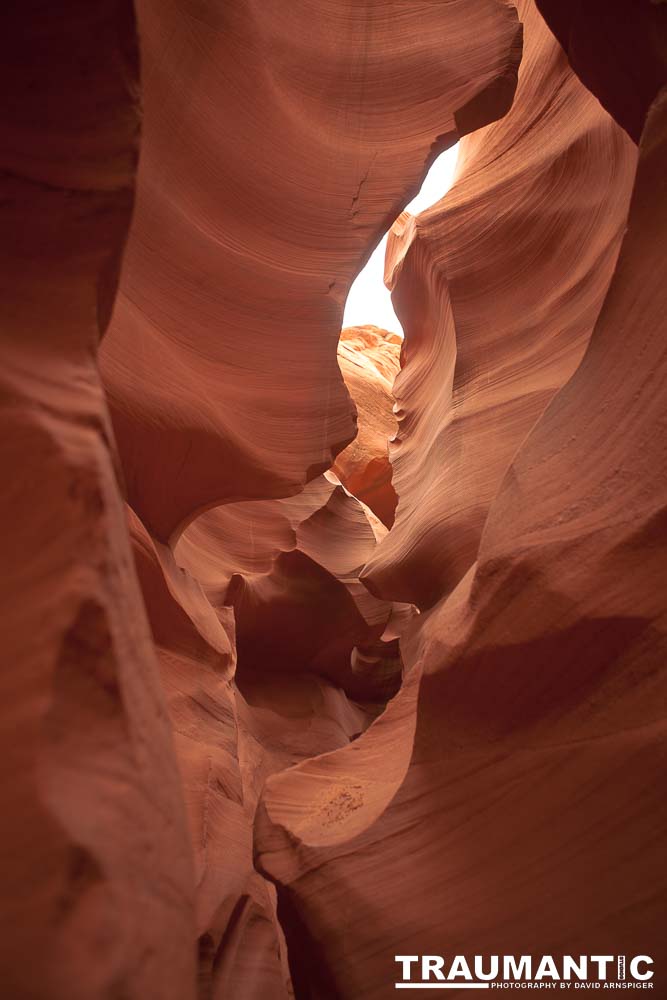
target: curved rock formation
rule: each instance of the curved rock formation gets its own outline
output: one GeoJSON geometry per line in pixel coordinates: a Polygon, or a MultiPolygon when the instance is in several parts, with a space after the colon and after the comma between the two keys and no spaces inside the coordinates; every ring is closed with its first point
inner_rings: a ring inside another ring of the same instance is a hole
{"type": "Polygon", "coordinates": [[[369,1],[341,0],[325,6],[313,0],[285,4],[244,0],[231,4],[138,0],[143,65],[145,122],[135,215],[112,325],[100,355],[131,504],[154,536],[166,540],[199,511],[225,501],[287,496],[327,468],[354,436],[353,409],[337,368],[336,351],[344,300],[355,273],[402,206],[413,196],[431,159],[465,133],[501,115],[511,102],[520,52],[520,29],[514,8],[503,0],[483,0],[416,7],[407,0],[391,7],[369,1]]]}
{"type": "MultiPolygon", "coordinates": [[[[258,863],[278,882],[290,950],[302,995],[382,998],[395,977],[395,954],[650,954],[658,977],[664,968],[665,875],[656,863],[656,832],[664,829],[666,605],[658,583],[667,562],[665,523],[667,469],[664,317],[667,300],[662,249],[667,221],[667,91],[662,92],[651,109],[644,132],[627,228],[616,266],[581,363],[516,449],[491,498],[476,560],[454,589],[417,620],[401,645],[410,676],[421,675],[412,760],[393,786],[391,802],[379,816],[373,802],[383,795],[382,777],[362,765],[386,744],[381,725],[392,725],[390,709],[353,747],[362,762],[356,768],[349,747],[269,779],[257,818],[258,863]],[[356,782],[356,820],[336,806],[344,781],[356,782]]],[[[467,446],[473,454],[480,430],[471,420],[467,446]]],[[[404,352],[410,364],[410,327],[404,352]]],[[[415,424],[402,428],[407,443],[415,424]]],[[[405,262],[396,287],[406,281],[405,262]]],[[[459,184],[466,184],[465,160],[459,184]]]]}
{"type": "MultiPolygon", "coordinates": [[[[651,109],[643,137],[628,227],[615,274],[583,362],[547,410],[518,453],[491,508],[479,560],[452,595],[420,619],[404,655],[423,669],[412,762],[388,811],[339,847],[333,830],[325,843],[299,837],[304,808],[288,817],[273,802],[298,789],[299,771],[269,781],[265,810],[280,821],[260,828],[261,863],[282,884],[291,914],[292,954],[304,959],[305,985],[317,996],[384,997],[395,954],[441,953],[445,941],[449,954],[514,954],[519,940],[522,954],[646,954],[654,956],[657,976],[664,967],[665,874],[656,864],[656,832],[665,828],[664,774],[666,616],[657,582],[664,572],[667,455],[661,430],[667,421],[664,375],[667,355],[660,329],[667,301],[661,271],[667,204],[667,90],[651,109]],[[319,941],[318,963],[307,964],[307,949],[319,941]],[[406,854],[419,862],[405,867],[406,854]]],[[[329,769],[346,774],[345,750],[330,757],[329,769]]],[[[374,728],[358,742],[371,752],[374,728]]]]}
{"type": "Polygon", "coordinates": [[[347,489],[370,508],[388,528],[393,524],[397,498],[391,482],[392,470],[388,454],[389,439],[396,433],[396,422],[393,412],[392,386],[400,365],[401,338],[396,334],[371,326],[343,328],[338,347],[338,360],[345,382],[357,408],[358,420],[357,436],[337,457],[332,469],[347,489]]]}
{"type": "Polygon", "coordinates": [[[580,362],[613,271],[626,218],[636,159],[634,145],[571,71],[561,49],[530,2],[519,6],[525,29],[525,49],[515,104],[505,119],[461,141],[455,183],[442,202],[415,218],[403,213],[391,231],[386,269],[395,306],[405,332],[401,372],[394,386],[399,429],[390,451],[399,501],[395,526],[365,571],[364,580],[378,594],[426,608],[453,589],[474,561],[490,503],[514,454],[554,394],[580,362]]]}
{"type": "Polygon", "coordinates": [[[264,778],[301,760],[344,746],[366,729],[400,681],[400,665],[391,607],[369,596],[357,579],[359,570],[376,544],[374,531],[384,532],[378,522],[331,477],[317,479],[296,497],[287,500],[229,504],[201,515],[182,535],[174,556],[169,547],[152,539],[132,511],[130,521],[138,572],[161,668],[189,816],[194,849],[200,988],[213,999],[240,992],[244,997],[288,996],[289,978],[284,943],[276,915],[275,892],[253,867],[253,817],[264,778]],[[348,695],[366,700],[358,705],[348,695]]]}
{"type": "Polygon", "coordinates": [[[334,682],[353,696],[379,700],[394,692],[400,678],[400,665],[395,637],[385,644],[382,637],[395,613],[390,604],[372,597],[359,581],[359,573],[376,546],[376,537],[386,533],[377,520],[329,474],[308,485],[301,494],[286,500],[229,504],[208,511],[187,528],[176,549],[176,558],[203,586],[214,608],[233,607],[239,659],[238,680],[241,685],[266,672],[289,673],[313,672],[334,682]]]}
{"type": "Polygon", "coordinates": [[[2,38],[2,294],[7,313],[0,335],[0,454],[6,481],[0,494],[2,678],[2,992],[14,1000],[380,1000],[395,990],[396,954],[651,954],[660,992],[667,904],[661,835],[664,828],[667,450],[666,342],[667,120],[663,8],[637,0],[632,20],[621,5],[540,1],[558,41],[530,1],[460,0],[419,4],[370,0],[137,0],[144,68],[139,88],[134,13],[126,0],[68,0],[53,10],[30,1],[10,8],[2,38]],[[403,213],[393,226],[386,271],[407,339],[368,326],[343,331],[335,358],[342,304],[353,275],[441,148],[470,132],[461,145],[457,183],[444,200],[416,219],[403,213]],[[132,219],[140,101],[145,108],[136,215],[132,219]],[[101,358],[120,455],[94,355],[110,321],[101,358]],[[524,26],[527,40],[513,107],[512,100],[524,26]]]}
{"type": "Polygon", "coordinates": [[[132,207],[139,124],[136,39],[132,5],[124,0],[70,0],[53,6],[28,1],[3,10],[0,64],[3,111],[0,133],[1,298],[4,316],[0,333],[0,459],[2,463],[0,604],[3,665],[0,683],[2,941],[0,945],[0,987],[5,997],[80,1000],[121,995],[129,1000],[194,1000],[193,879],[182,794],[151,640],[131,560],[124,514],[115,473],[110,420],[95,363],[95,347],[106,326],[132,207]]]}
{"type": "Polygon", "coordinates": [[[234,615],[230,607],[214,612],[199,583],[178,567],[169,548],[152,540],[135,514],[129,513],[135,559],[160,666],[190,823],[194,855],[196,896],[196,934],[199,944],[199,994],[215,998],[232,993],[247,975],[257,993],[247,986],[246,995],[288,997],[288,975],[283,940],[276,920],[275,895],[270,887],[254,870],[252,860],[252,791],[243,778],[239,741],[237,693],[233,681],[236,659],[234,641],[234,615]]]}
{"type": "Polygon", "coordinates": [[[667,78],[667,10],[661,0],[587,0],[584,4],[566,0],[537,0],[537,6],[563,47],[575,72],[609,112],[626,130],[635,142],[639,142],[647,112],[667,78]]]}

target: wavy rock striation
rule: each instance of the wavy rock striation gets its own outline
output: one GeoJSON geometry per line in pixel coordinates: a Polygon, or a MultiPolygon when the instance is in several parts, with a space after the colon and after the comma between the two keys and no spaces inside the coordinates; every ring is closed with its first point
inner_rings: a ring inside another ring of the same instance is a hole
{"type": "MultiPolygon", "coordinates": [[[[253,868],[252,822],[261,784],[270,773],[349,744],[367,728],[400,683],[399,630],[411,611],[370,596],[357,577],[384,530],[374,515],[331,477],[317,477],[354,435],[353,409],[335,357],[343,302],[355,271],[396,212],[414,191],[431,158],[465,132],[505,111],[514,90],[521,34],[513,7],[497,0],[475,0],[466,19],[441,6],[418,14],[404,3],[400,19],[373,4],[340,3],[326,10],[308,3],[285,7],[161,5],[145,0],[139,5],[146,115],[136,212],[114,316],[101,356],[131,507],[135,557],[156,644],[190,820],[196,867],[196,928],[202,996],[282,997],[290,990],[273,889],[253,868]],[[308,40],[297,28],[308,20],[308,40]],[[485,32],[469,32],[473,19],[485,32]]],[[[390,521],[393,504],[385,441],[392,424],[389,385],[398,358],[390,337],[365,330],[342,342],[341,363],[360,405],[361,441],[343,456],[336,470],[390,521]],[[363,362],[368,384],[360,378],[360,344],[373,345],[363,362]]]]}
{"type": "Polygon", "coordinates": [[[0,69],[7,111],[2,129],[3,302],[0,451],[8,479],[0,500],[3,546],[2,631],[8,666],[1,681],[3,899],[8,903],[0,969],[4,992],[20,1000],[279,1000],[384,998],[394,989],[396,954],[651,954],[660,962],[667,892],[657,833],[665,827],[665,545],[667,124],[662,8],[637,0],[634,20],[587,5],[537,0],[557,38],[529,1],[465,0],[451,2],[138,0],[144,117],[136,212],[132,219],[140,105],[134,15],[126,0],[69,0],[54,13],[31,1],[9,12],[0,69]],[[343,301],[352,278],[438,152],[463,135],[457,182],[444,200],[417,219],[403,213],[393,226],[386,271],[406,340],[369,326],[344,330],[336,351],[343,301]]]}
{"type": "MultiPolygon", "coordinates": [[[[661,389],[667,357],[660,327],[667,301],[660,270],[667,201],[667,92],[663,91],[650,111],[642,139],[636,183],[619,263],[581,366],[557,396],[519,450],[491,508],[479,559],[451,596],[421,618],[403,652],[422,675],[411,764],[388,810],[346,834],[343,818],[333,830],[301,833],[307,809],[287,811],[281,802],[312,801],[313,787],[303,790],[303,767],[268,781],[258,831],[262,864],[281,885],[290,914],[291,951],[313,996],[384,997],[396,954],[441,953],[445,941],[450,954],[516,954],[518,940],[522,954],[639,953],[655,956],[657,975],[664,966],[665,876],[657,860],[656,830],[664,829],[666,616],[658,584],[665,568],[665,496],[667,399],[661,389]],[[320,943],[316,963],[307,961],[313,942],[320,943]]],[[[328,757],[328,771],[339,776],[349,773],[349,749],[328,757]]],[[[373,754],[375,727],[356,744],[358,754],[373,754]]],[[[373,780],[359,792],[359,809],[379,788],[373,780]]]]}
{"type": "Polygon", "coordinates": [[[453,589],[475,560],[489,505],[514,454],[555,393],[580,362],[613,271],[625,222],[636,160],[636,148],[572,72],[560,48],[532,4],[520,6],[527,40],[515,105],[505,118],[460,142],[457,180],[443,201],[416,218],[403,214],[391,231],[386,270],[397,312],[405,331],[402,370],[394,386],[399,429],[391,450],[395,488],[400,498],[394,528],[365,570],[364,579],[375,593],[426,608],[453,589]]]}
{"type": "Polygon", "coordinates": [[[377,519],[340,485],[333,474],[329,473],[308,485],[298,496],[284,500],[223,505],[200,516],[184,533],[176,549],[177,561],[201,582],[213,607],[233,606],[239,659],[237,678],[240,684],[265,672],[294,673],[311,672],[328,678],[353,696],[376,699],[393,692],[401,676],[396,639],[382,640],[389,624],[408,609],[393,609],[391,604],[372,597],[359,581],[360,570],[372,555],[378,537],[387,533],[377,519]]]}
{"type": "Polygon", "coordinates": [[[76,1000],[117,996],[134,999],[193,1000],[195,993],[193,875],[182,794],[153,648],[131,560],[107,406],[95,363],[95,349],[107,323],[132,208],[139,129],[137,54],[132,5],[124,0],[69,1],[51,6],[29,1],[3,10],[0,67],[3,108],[0,136],[1,296],[4,311],[0,340],[0,454],[4,476],[0,499],[2,566],[0,596],[3,667],[0,683],[0,743],[3,765],[0,845],[3,915],[0,972],[4,997],[76,1000]]]}
{"type": "MultiPolygon", "coordinates": [[[[657,970],[664,968],[665,879],[658,861],[656,835],[667,819],[662,789],[665,766],[665,609],[658,583],[666,567],[665,339],[662,333],[667,297],[661,248],[667,223],[667,93],[663,90],[651,107],[643,133],[629,215],[613,224],[626,230],[615,267],[608,262],[596,317],[584,293],[578,305],[594,326],[575,371],[523,435],[498,478],[472,564],[414,624],[401,642],[408,680],[389,708],[355,745],[268,779],[256,822],[259,863],[279,886],[290,952],[302,995],[381,998],[395,979],[394,954],[591,954],[638,953],[654,955],[657,970]],[[419,682],[413,746],[388,794],[381,777],[363,765],[386,746],[386,726],[405,739],[391,715],[419,682]],[[340,785],[356,782],[355,819],[340,807],[340,785]]],[[[398,274],[397,300],[409,266],[416,281],[430,261],[414,252],[414,241],[398,274]]],[[[473,458],[484,428],[471,419],[465,446],[473,458]]],[[[416,417],[401,426],[405,448],[415,432],[416,417]]],[[[493,351],[476,362],[492,381],[493,351]]],[[[424,396],[416,418],[438,417],[424,396]]],[[[518,307],[517,324],[523,317],[521,293],[515,293],[505,305],[518,307]]],[[[411,326],[406,324],[406,379],[411,362],[411,326]]],[[[532,13],[524,7],[530,66],[532,13]]],[[[458,185],[465,187],[470,160],[464,159],[458,185]]],[[[456,346],[465,341],[469,328],[456,326],[456,346]]],[[[424,342],[425,310],[417,346],[424,342]]]]}
{"type": "Polygon", "coordinates": [[[290,987],[283,936],[276,915],[275,889],[258,874],[253,865],[253,820],[260,789],[267,776],[308,758],[345,746],[362,733],[398,686],[401,672],[395,624],[410,612],[374,599],[359,582],[358,574],[385,528],[330,475],[315,480],[299,496],[285,500],[230,504],[205,512],[186,529],[175,551],[153,539],[131,511],[130,524],[138,573],[158,654],[189,816],[194,849],[200,987],[206,996],[288,996],[290,987]]]}
{"type": "Polygon", "coordinates": [[[195,868],[196,904],[196,936],[199,952],[199,994],[214,998],[243,990],[247,996],[287,997],[289,979],[283,939],[277,923],[273,888],[253,870],[252,857],[253,782],[244,780],[239,722],[239,697],[233,682],[236,661],[233,610],[227,607],[215,612],[198,581],[178,567],[169,548],[152,540],[135,514],[129,514],[135,560],[158,657],[189,818],[195,868]]]}
{"type": "Polygon", "coordinates": [[[145,121],[135,214],[113,321],[100,355],[131,505],[154,536],[165,541],[201,510],[223,502],[289,496],[331,465],[336,453],[354,438],[353,408],[337,367],[336,352],[344,300],[356,272],[388,225],[417,189],[431,159],[462,135],[506,111],[515,87],[521,35],[514,8],[503,0],[470,0],[468,4],[391,5],[345,0],[326,5],[310,0],[284,4],[244,0],[231,4],[138,0],[143,65],[145,121]]]}
{"type": "Polygon", "coordinates": [[[396,420],[392,413],[393,403],[392,387],[400,365],[401,338],[396,334],[371,326],[343,328],[338,348],[338,360],[345,382],[357,408],[358,426],[356,438],[336,458],[333,470],[347,489],[355,496],[369,506],[388,528],[393,524],[397,497],[392,485],[392,469],[388,454],[388,441],[396,433],[396,420]]]}

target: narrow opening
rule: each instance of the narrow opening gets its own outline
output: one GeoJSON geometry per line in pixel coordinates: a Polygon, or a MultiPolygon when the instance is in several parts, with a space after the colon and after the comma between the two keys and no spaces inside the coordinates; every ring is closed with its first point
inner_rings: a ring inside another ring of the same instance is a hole
{"type": "MultiPolygon", "coordinates": [[[[343,327],[372,325],[403,336],[402,328],[392,306],[391,297],[383,279],[387,234],[385,234],[368,261],[351,286],[344,310],[343,327]]],[[[453,182],[458,152],[458,143],[443,153],[435,160],[427,174],[419,192],[413,200],[404,209],[415,215],[430,207],[444,197],[453,182]]]]}

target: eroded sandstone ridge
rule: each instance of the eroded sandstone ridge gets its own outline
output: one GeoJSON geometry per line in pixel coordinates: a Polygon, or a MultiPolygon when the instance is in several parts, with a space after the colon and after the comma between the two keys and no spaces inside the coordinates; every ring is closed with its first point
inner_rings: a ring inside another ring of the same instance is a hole
{"type": "Polygon", "coordinates": [[[560,386],[569,378],[581,360],[611,278],[626,221],[636,162],[636,146],[573,74],[557,42],[532,5],[521,6],[526,41],[515,104],[506,117],[461,141],[457,181],[443,202],[416,218],[404,214],[392,229],[387,257],[387,276],[406,336],[402,373],[394,386],[400,428],[392,450],[394,485],[400,497],[396,525],[366,570],[366,580],[374,591],[427,608],[453,588],[474,562],[490,505],[516,451],[560,386]]]}
{"type": "Polygon", "coordinates": [[[397,498],[392,482],[392,467],[389,460],[388,443],[395,434],[397,426],[393,410],[393,385],[400,367],[401,338],[396,334],[371,326],[343,328],[338,347],[338,360],[344,379],[357,408],[358,424],[356,437],[336,458],[333,468],[347,489],[363,502],[367,504],[388,528],[393,524],[397,498]]]}
{"type": "Polygon", "coordinates": [[[513,5],[498,0],[471,0],[464,15],[457,4],[431,4],[417,8],[405,0],[394,6],[355,0],[280,2],[240,0],[236,2],[139,0],[137,7],[142,44],[144,127],[136,206],[114,318],[102,349],[101,363],[131,504],[153,533],[165,541],[196,512],[219,502],[288,496],[331,465],[336,453],[354,438],[353,408],[335,361],[342,303],[365,257],[418,186],[428,160],[465,133],[501,115],[511,102],[522,33],[513,5]]]}
{"type": "Polygon", "coordinates": [[[109,415],[95,360],[98,341],[107,324],[132,209],[140,122],[137,40],[132,3],[120,0],[47,5],[28,1],[2,11],[0,74],[3,102],[0,182],[2,226],[0,363],[2,572],[0,578],[2,655],[0,733],[3,760],[1,841],[2,893],[1,991],[5,997],[81,1000],[104,996],[194,998],[195,962],[188,940],[194,933],[194,881],[183,796],[153,646],[132,562],[109,415]]]}
{"type": "Polygon", "coordinates": [[[606,5],[496,0],[420,4],[371,0],[137,0],[136,15],[129,0],[68,0],[52,10],[31,1],[10,8],[3,33],[2,254],[2,600],[3,901],[2,990],[14,1000],[379,1000],[393,992],[396,954],[652,954],[660,976],[665,922],[664,837],[666,480],[667,7],[644,0],[606,5]],[[406,339],[369,326],[340,331],[343,302],[353,278],[393,219],[385,272],[406,339]],[[400,215],[436,154],[462,137],[456,181],[447,197],[420,216],[400,215]]]}
{"type": "Polygon", "coordinates": [[[384,997],[393,954],[484,954],[521,953],[643,951],[664,968],[665,877],[656,859],[656,836],[664,835],[665,665],[665,521],[665,411],[664,261],[658,262],[667,225],[667,91],[655,99],[644,126],[629,209],[635,155],[622,134],[574,77],[533,8],[523,3],[526,48],[515,106],[501,122],[463,142],[458,181],[446,199],[419,220],[399,219],[387,265],[406,335],[402,372],[395,386],[400,427],[393,453],[399,505],[396,524],[365,571],[375,593],[416,600],[428,609],[401,642],[408,680],[386,714],[353,746],[273,777],[267,783],[258,819],[260,863],[284,888],[291,955],[303,978],[304,996],[384,997]],[[376,804],[387,793],[384,777],[365,764],[389,743],[397,705],[412,698],[420,674],[413,741],[387,809],[376,804]],[[316,816],[331,814],[344,786],[354,784],[357,807],[353,820],[342,807],[333,826],[316,816]]]}

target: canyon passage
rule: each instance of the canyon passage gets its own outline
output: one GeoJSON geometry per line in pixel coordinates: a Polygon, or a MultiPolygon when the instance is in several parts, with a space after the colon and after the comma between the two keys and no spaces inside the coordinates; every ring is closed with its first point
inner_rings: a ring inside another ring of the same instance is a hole
{"type": "Polygon", "coordinates": [[[59,5],[25,0],[2,12],[0,428],[0,550],[2,813],[1,995],[13,1000],[377,1000],[396,995],[397,956],[516,956],[616,956],[608,978],[631,977],[631,957],[648,955],[655,998],[667,997],[665,960],[667,432],[667,5],[649,0],[64,0],[59,5]],[[342,326],[348,292],[386,234],[383,275],[398,328],[387,329],[373,316],[342,326]],[[412,211],[429,171],[450,150],[453,176],[426,208],[412,211]]]}

